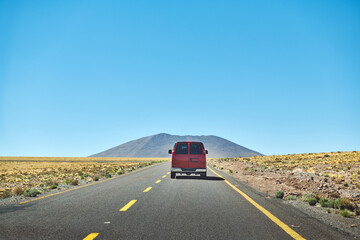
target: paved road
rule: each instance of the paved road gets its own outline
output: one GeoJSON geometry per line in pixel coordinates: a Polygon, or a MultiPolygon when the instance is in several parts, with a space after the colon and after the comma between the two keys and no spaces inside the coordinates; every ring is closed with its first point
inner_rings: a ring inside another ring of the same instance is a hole
{"type": "Polygon", "coordinates": [[[276,199],[265,198],[265,194],[259,192],[221,172],[215,171],[225,177],[226,181],[209,170],[207,179],[202,179],[196,176],[180,176],[175,179],[170,179],[169,169],[171,164],[166,162],[103,182],[30,202],[6,207],[0,207],[0,239],[141,239],[295,239],[347,239],[345,235],[326,226],[276,199]],[[255,201],[259,206],[261,211],[250,202],[255,201]],[[240,191],[251,199],[247,199],[239,193],[240,191]],[[291,225],[300,225],[292,229],[291,225]],[[239,190],[234,189],[231,184],[239,190]],[[276,219],[271,220],[272,216],[276,219]]]}

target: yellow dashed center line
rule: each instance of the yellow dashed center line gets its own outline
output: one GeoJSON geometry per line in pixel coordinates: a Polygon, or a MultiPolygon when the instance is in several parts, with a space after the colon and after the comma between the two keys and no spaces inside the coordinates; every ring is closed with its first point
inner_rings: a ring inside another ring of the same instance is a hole
{"type": "Polygon", "coordinates": [[[136,200],[132,200],[122,208],[118,211],[126,211],[136,202],[138,201],[136,200]]]}
{"type": "Polygon", "coordinates": [[[92,233],[90,234],[86,237],[82,240],[92,240],[96,238],[99,234],[100,233],[92,233]]]}
{"type": "Polygon", "coordinates": [[[162,180],[158,180],[154,183],[160,183],[161,181],[162,180]]]}
{"type": "Polygon", "coordinates": [[[170,174],[170,172],[167,172],[167,174],[170,174]]]}
{"type": "Polygon", "coordinates": [[[147,192],[151,190],[152,188],[153,187],[149,187],[147,188],[142,192],[147,192]]]}
{"type": "Polygon", "coordinates": [[[226,183],[241,195],[248,201],[264,214],[281,228],[288,234],[293,238],[296,240],[306,240],[303,237],[293,230],[279,219],[272,214],[256,202],[243,192],[237,188],[232,184],[220,175],[215,172],[215,171],[208,167],[210,170],[218,176],[224,179],[225,183],[226,183]]]}
{"type": "Polygon", "coordinates": [[[164,178],[167,176],[165,175],[163,176],[161,177],[164,178]]]}

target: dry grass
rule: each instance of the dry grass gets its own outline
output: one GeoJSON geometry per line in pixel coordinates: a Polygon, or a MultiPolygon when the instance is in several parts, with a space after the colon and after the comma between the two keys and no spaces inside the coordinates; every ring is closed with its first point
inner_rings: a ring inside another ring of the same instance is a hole
{"type": "Polygon", "coordinates": [[[0,157],[0,198],[6,198],[12,196],[21,195],[26,189],[37,188],[43,191],[49,191],[50,187],[54,185],[65,185],[69,184],[76,185],[115,175],[122,174],[126,172],[134,170],[140,167],[147,166],[160,161],[165,161],[169,159],[161,158],[87,158],[41,157],[0,157]]]}

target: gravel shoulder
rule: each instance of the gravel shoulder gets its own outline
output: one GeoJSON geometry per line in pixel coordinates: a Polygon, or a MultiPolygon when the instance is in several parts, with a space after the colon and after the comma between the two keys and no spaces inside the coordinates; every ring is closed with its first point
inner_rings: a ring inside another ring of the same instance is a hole
{"type": "Polygon", "coordinates": [[[351,235],[355,239],[360,239],[360,230],[359,226],[360,224],[360,220],[356,218],[344,218],[338,214],[328,213],[326,208],[322,208],[322,207],[318,205],[313,207],[306,202],[299,201],[293,200],[283,200],[284,203],[294,207],[301,211],[318,220],[334,228],[347,233],[351,235]]]}

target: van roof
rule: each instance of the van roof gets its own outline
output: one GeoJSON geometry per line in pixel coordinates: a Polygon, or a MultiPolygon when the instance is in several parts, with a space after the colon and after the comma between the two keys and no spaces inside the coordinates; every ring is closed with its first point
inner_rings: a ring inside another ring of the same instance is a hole
{"type": "Polygon", "coordinates": [[[203,142],[193,141],[181,141],[179,142],[176,143],[201,143],[203,142]]]}

